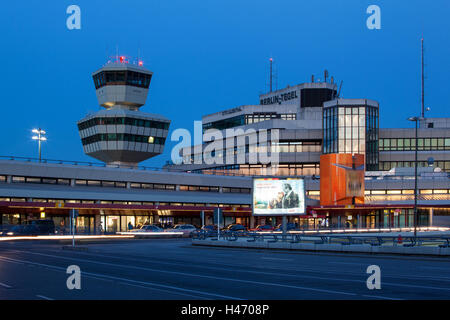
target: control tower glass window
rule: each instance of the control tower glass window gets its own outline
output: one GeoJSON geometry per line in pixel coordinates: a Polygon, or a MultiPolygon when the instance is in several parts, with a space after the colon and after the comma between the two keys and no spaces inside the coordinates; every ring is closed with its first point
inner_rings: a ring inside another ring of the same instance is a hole
{"type": "Polygon", "coordinates": [[[323,154],[336,153],[366,154],[366,170],[378,170],[378,107],[366,105],[334,105],[323,109],[323,154]]]}
{"type": "Polygon", "coordinates": [[[152,75],[144,73],[132,71],[128,70],[129,71],[103,71],[98,73],[93,76],[94,83],[97,90],[98,89],[107,85],[127,85],[145,88],[149,88],[150,83],[152,75]]]}

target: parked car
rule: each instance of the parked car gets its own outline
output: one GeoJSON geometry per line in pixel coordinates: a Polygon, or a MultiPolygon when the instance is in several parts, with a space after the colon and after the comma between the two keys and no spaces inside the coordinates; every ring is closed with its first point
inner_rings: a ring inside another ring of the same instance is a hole
{"type": "Polygon", "coordinates": [[[249,231],[253,231],[264,232],[273,231],[274,229],[274,227],[270,225],[258,225],[257,227],[250,229],[249,230],[249,231]]]}
{"type": "MultiPolygon", "coordinates": [[[[287,231],[291,231],[300,230],[297,223],[287,223],[286,228],[287,231]]],[[[276,231],[283,231],[283,229],[282,224],[280,224],[273,230],[276,231]]]]}
{"type": "Polygon", "coordinates": [[[240,224],[231,224],[229,225],[223,229],[223,231],[234,232],[243,232],[247,231],[247,228],[244,226],[240,224]]]}
{"type": "Polygon", "coordinates": [[[37,226],[29,224],[25,224],[21,225],[16,225],[11,228],[6,234],[8,236],[16,236],[33,235],[37,235],[39,234],[39,230],[37,226]]]}
{"type": "Polygon", "coordinates": [[[198,230],[197,229],[195,226],[194,226],[190,224],[178,224],[173,227],[173,228],[164,230],[167,232],[182,232],[183,234],[184,235],[191,236],[192,233],[198,230]]]}
{"type": "Polygon", "coordinates": [[[162,229],[170,229],[174,227],[173,224],[169,223],[155,223],[157,224],[153,224],[153,225],[158,227],[162,229]]]}
{"type": "Polygon", "coordinates": [[[41,219],[39,220],[33,220],[28,222],[28,224],[33,226],[37,228],[37,234],[45,235],[48,234],[55,234],[55,225],[53,220],[47,219],[41,219]]]}
{"type": "Polygon", "coordinates": [[[217,232],[217,225],[206,225],[202,227],[201,230],[203,230],[209,232],[217,232]]]}
{"type": "Polygon", "coordinates": [[[163,232],[164,230],[157,226],[153,225],[144,225],[139,229],[131,230],[134,232],[163,232]]]}
{"type": "Polygon", "coordinates": [[[15,225],[11,225],[6,228],[2,229],[1,233],[3,236],[32,235],[47,235],[55,233],[55,226],[53,220],[39,219],[41,220],[35,220],[29,221],[25,224],[15,225]]]}
{"type": "Polygon", "coordinates": [[[217,229],[218,231],[217,225],[205,225],[199,230],[197,231],[200,233],[205,233],[207,235],[217,235],[217,229]]]}
{"type": "Polygon", "coordinates": [[[10,233],[10,230],[15,226],[13,225],[0,225],[0,236],[6,236],[9,231],[10,233]]]}

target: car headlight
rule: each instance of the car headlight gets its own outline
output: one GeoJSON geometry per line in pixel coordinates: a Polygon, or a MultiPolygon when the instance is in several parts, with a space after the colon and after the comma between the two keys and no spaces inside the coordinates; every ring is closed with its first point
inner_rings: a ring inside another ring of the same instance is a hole
{"type": "Polygon", "coordinates": [[[11,236],[15,234],[13,232],[9,232],[8,231],[7,235],[11,236]]]}

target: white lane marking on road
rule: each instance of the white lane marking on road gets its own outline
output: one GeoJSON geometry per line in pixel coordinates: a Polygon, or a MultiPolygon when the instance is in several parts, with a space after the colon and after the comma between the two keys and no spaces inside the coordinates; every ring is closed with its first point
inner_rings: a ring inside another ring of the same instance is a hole
{"type": "Polygon", "coordinates": [[[268,260],[283,261],[292,261],[293,259],[276,258],[266,257],[261,257],[261,259],[268,260]]]}
{"type": "MultiPolygon", "coordinates": [[[[240,272],[259,274],[272,275],[295,278],[313,278],[327,280],[332,280],[352,282],[366,282],[364,281],[349,279],[336,279],[335,275],[338,271],[342,275],[347,275],[354,276],[355,272],[346,272],[341,270],[334,272],[323,270],[307,268],[287,268],[283,265],[283,269],[276,269],[281,271],[277,273],[272,272],[254,271],[240,269],[240,272]],[[332,278],[313,276],[311,275],[305,276],[297,274],[288,274],[283,272],[286,270],[296,272],[311,272],[325,274],[329,274],[333,276],[332,278]]],[[[384,278],[407,279],[417,279],[421,280],[423,279],[450,282],[450,278],[446,277],[427,276],[419,275],[394,275],[384,274],[384,278]]],[[[166,265],[180,265],[180,263],[174,263],[162,261],[156,261],[154,260],[150,261],[143,259],[139,259],[127,257],[120,257],[104,254],[95,253],[95,257],[102,257],[125,260],[149,263],[147,262],[166,265]]],[[[201,265],[190,265],[193,267],[204,269],[227,271],[234,271],[238,266],[247,267],[247,265],[229,265],[221,264],[225,267],[229,267],[230,269],[219,267],[213,267],[201,265]]],[[[14,252],[35,254],[39,255],[39,253],[28,251],[16,251],[14,252]]],[[[81,252],[75,252],[79,255],[87,255],[91,258],[92,254],[81,252]]],[[[59,251],[55,251],[45,250],[52,252],[59,253],[59,251]]],[[[367,264],[362,263],[360,264],[366,266],[367,264]]]]}
{"type": "MultiPolygon", "coordinates": [[[[338,272],[342,275],[354,276],[356,273],[343,270],[334,271],[320,270],[317,268],[314,269],[310,268],[297,268],[299,267],[292,268],[288,266],[284,266],[283,269],[278,269],[282,271],[286,270],[294,272],[309,272],[325,274],[329,274],[333,276],[333,278],[326,278],[308,275],[306,278],[313,278],[327,280],[337,280],[335,277],[336,272],[338,272]]],[[[392,275],[384,273],[384,278],[405,279],[433,280],[446,282],[450,282],[450,278],[446,277],[442,277],[418,275],[414,275],[410,274],[406,275],[400,275],[398,274],[392,275]]],[[[200,265],[191,265],[197,268],[216,270],[233,271],[238,267],[246,267],[249,265],[243,264],[235,264],[231,265],[222,264],[225,267],[229,267],[234,270],[217,267],[211,267],[200,265]]],[[[241,269],[240,272],[260,274],[274,275],[274,273],[258,271],[252,271],[241,269]]],[[[279,276],[292,277],[305,278],[305,276],[292,275],[281,272],[282,273],[275,274],[279,276]]],[[[30,251],[16,250],[11,250],[11,252],[35,254],[41,255],[43,254],[30,251]]],[[[150,261],[153,263],[169,265],[180,265],[180,263],[174,263],[158,261],[150,261]]],[[[117,259],[119,257],[104,254],[95,253],[95,257],[107,257],[117,259]]],[[[120,257],[122,259],[132,261],[149,262],[146,260],[138,259],[127,257],[120,257]]],[[[339,279],[337,281],[360,282],[365,282],[365,281],[345,279],[339,279]]],[[[91,256],[93,255],[82,252],[75,252],[79,255],[86,255],[91,256]]],[[[58,253],[61,251],[45,250],[51,252],[58,253]]]]}
{"type": "Polygon", "coordinates": [[[43,295],[36,295],[36,297],[46,300],[54,300],[54,299],[47,297],[43,295]]]}
{"type": "Polygon", "coordinates": [[[0,286],[4,287],[5,288],[12,288],[12,287],[4,283],[1,283],[0,281],[0,286]]]}
{"type": "MultiPolygon", "coordinates": [[[[346,282],[365,283],[366,281],[359,280],[353,279],[342,279],[334,277],[332,278],[308,275],[293,275],[281,273],[274,273],[258,271],[251,271],[243,269],[239,271],[241,272],[257,274],[274,275],[293,278],[298,278],[315,279],[337,281],[346,282]]],[[[407,279],[410,280],[415,278],[422,280],[434,280],[446,282],[450,280],[449,278],[445,278],[439,277],[439,278],[428,276],[412,276],[410,275],[406,276],[396,275],[384,275],[385,278],[407,279]]],[[[383,282],[392,286],[404,287],[421,288],[427,289],[448,290],[444,288],[434,287],[426,287],[414,285],[407,285],[396,283],[389,283],[383,282]]],[[[28,251],[23,251],[13,250],[11,251],[22,253],[26,253],[39,255],[50,256],[60,258],[64,258],[64,257],[49,255],[28,251]]],[[[231,271],[225,268],[211,267],[200,266],[202,268],[214,270],[218,270],[231,271]]],[[[317,270],[303,268],[301,269],[291,270],[296,271],[317,272],[317,270]]],[[[156,261],[156,263],[162,264],[173,265],[180,265],[179,263],[177,264],[165,262],[156,261]]],[[[96,257],[100,256],[114,258],[118,258],[109,255],[101,254],[96,254],[96,257]]],[[[335,275],[335,273],[330,272],[322,270],[319,272],[326,274],[331,274],[335,275]]],[[[140,259],[125,258],[126,260],[135,261],[143,261],[140,259]]],[[[341,272],[342,275],[346,274],[346,272],[341,272]]],[[[85,252],[81,254],[86,255],[85,252]]],[[[234,265],[229,267],[235,267],[234,265]]],[[[353,275],[355,273],[350,273],[353,275]]],[[[351,274],[347,272],[347,274],[351,274]]]]}
{"type": "MultiPolygon", "coordinates": [[[[216,277],[212,276],[202,275],[180,272],[170,271],[148,268],[116,264],[83,259],[72,258],[70,257],[57,256],[33,252],[33,254],[71,260],[80,261],[91,263],[109,265],[119,267],[124,267],[134,269],[138,269],[163,273],[175,274],[200,277],[207,278],[230,281],[247,283],[277,286],[280,287],[286,287],[290,288],[307,290],[323,292],[334,293],[346,295],[358,295],[354,293],[343,292],[328,290],[312,288],[286,285],[274,283],[243,280],[221,277],[216,277]]],[[[450,288],[437,287],[416,285],[411,285],[398,283],[386,282],[384,280],[383,284],[388,285],[402,287],[419,288],[424,289],[439,290],[450,291],[450,288]]],[[[366,282],[359,280],[347,280],[353,282],[366,282]]]]}
{"type": "MultiPolygon", "coordinates": [[[[228,296],[196,290],[187,289],[179,287],[172,286],[149,282],[139,281],[134,280],[130,279],[111,276],[102,274],[87,272],[83,272],[83,276],[92,277],[94,278],[99,277],[115,280],[119,280],[127,282],[136,283],[149,286],[161,287],[166,289],[170,289],[199,294],[204,295],[213,296],[224,299],[235,300],[244,300],[240,298],[228,296]]],[[[0,260],[7,262],[25,264],[23,263],[33,264],[37,266],[44,267],[57,270],[66,273],[66,269],[58,266],[48,265],[30,261],[13,259],[8,257],[0,256],[0,260]]],[[[150,288],[148,289],[161,290],[158,288],[150,288]]],[[[176,295],[180,293],[175,292],[176,295]]]]}
{"type": "Polygon", "coordinates": [[[238,282],[260,285],[267,286],[283,287],[288,288],[311,291],[345,295],[358,295],[353,293],[331,290],[321,289],[308,287],[298,286],[289,285],[276,283],[255,281],[222,277],[212,276],[197,274],[182,272],[171,271],[149,268],[133,266],[127,265],[102,262],[91,260],[67,257],[50,255],[38,253],[32,253],[34,254],[69,260],[85,262],[95,264],[106,265],[123,268],[127,268],[134,269],[157,272],[161,273],[174,274],[186,276],[191,277],[196,277],[219,280],[238,282]]]}
{"type": "Polygon", "coordinates": [[[382,296],[374,295],[361,295],[365,297],[370,297],[382,299],[393,300],[404,300],[399,298],[394,298],[382,296]]]}

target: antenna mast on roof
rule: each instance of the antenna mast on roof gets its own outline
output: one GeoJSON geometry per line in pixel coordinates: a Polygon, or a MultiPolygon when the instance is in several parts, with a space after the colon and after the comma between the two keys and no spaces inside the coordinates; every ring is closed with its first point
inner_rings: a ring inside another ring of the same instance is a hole
{"type": "Polygon", "coordinates": [[[424,72],[424,39],[422,34],[421,43],[421,116],[423,119],[424,115],[424,81],[425,77],[424,72]]]}
{"type": "Polygon", "coordinates": [[[340,98],[341,92],[343,82],[342,79],[339,87],[339,90],[337,94],[337,98],[340,98]]]}
{"type": "Polygon", "coordinates": [[[272,57],[269,59],[270,63],[270,76],[269,83],[270,81],[269,87],[271,93],[273,89],[272,84],[273,86],[273,59],[272,57]]]}

